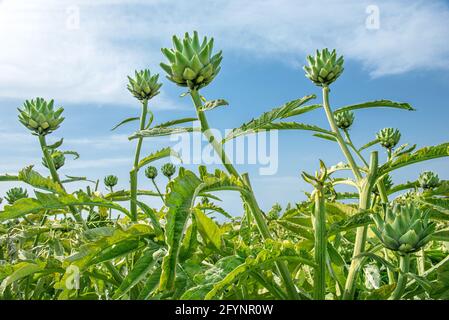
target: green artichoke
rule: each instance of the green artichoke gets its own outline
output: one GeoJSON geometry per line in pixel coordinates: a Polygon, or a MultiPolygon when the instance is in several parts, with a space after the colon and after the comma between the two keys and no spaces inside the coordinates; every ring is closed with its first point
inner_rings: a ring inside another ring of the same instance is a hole
{"type": "Polygon", "coordinates": [[[212,54],[214,41],[212,37],[209,41],[206,36],[200,44],[198,33],[195,30],[192,38],[187,32],[183,40],[173,35],[173,49],[162,48],[162,52],[168,60],[170,64],[161,63],[160,65],[164,71],[168,74],[167,78],[173,82],[180,86],[187,87],[193,90],[197,90],[208,85],[216,76],[220,70],[220,64],[222,60],[222,53],[221,51],[214,55],[212,54]]]}
{"type": "Polygon", "coordinates": [[[148,166],[145,170],[145,175],[147,178],[152,180],[156,178],[158,174],[157,168],[153,166],[148,166]]]}
{"type": "Polygon", "coordinates": [[[171,163],[165,163],[161,168],[161,170],[164,176],[165,176],[169,179],[173,176],[176,171],[176,167],[171,163]]]}
{"type": "Polygon", "coordinates": [[[401,133],[398,129],[390,128],[384,128],[379,131],[376,135],[376,137],[379,141],[381,145],[387,149],[393,149],[399,142],[401,137],[401,133]]]}
{"type": "Polygon", "coordinates": [[[26,190],[20,187],[14,187],[7,191],[6,194],[5,198],[9,204],[13,204],[20,199],[24,198],[28,198],[28,194],[26,190]]]}
{"type": "Polygon", "coordinates": [[[308,55],[307,59],[308,65],[303,67],[307,78],[309,78],[312,82],[318,86],[328,86],[332,83],[341,75],[344,70],[343,63],[344,65],[344,60],[343,56],[338,57],[335,48],[331,53],[327,48],[320,51],[317,49],[315,56],[308,55]]]}
{"type": "Polygon", "coordinates": [[[44,136],[56,130],[63,121],[64,119],[61,115],[64,109],[61,107],[54,111],[54,100],[46,101],[42,98],[37,98],[33,100],[26,100],[23,106],[23,109],[18,108],[19,114],[19,121],[36,135],[44,136]]]}
{"type": "Polygon", "coordinates": [[[151,75],[150,70],[146,69],[139,71],[135,71],[135,78],[128,76],[129,82],[127,87],[134,97],[141,101],[147,101],[159,94],[159,90],[163,84],[159,83],[158,84],[159,74],[151,75]]]}
{"type": "MultiPolygon", "coordinates": [[[[66,160],[65,156],[62,152],[58,151],[52,151],[50,155],[52,159],[56,170],[60,169],[65,164],[65,160],[66,160]]],[[[42,165],[47,168],[48,168],[48,165],[46,160],[44,156],[42,159],[42,165]]]]}
{"type": "Polygon", "coordinates": [[[427,243],[435,229],[435,224],[429,220],[429,210],[424,212],[413,204],[408,204],[404,205],[396,205],[392,208],[388,207],[385,212],[385,217],[383,218],[378,214],[374,215],[375,227],[371,228],[375,234],[388,249],[395,251],[402,255],[412,253],[417,251],[427,243]]]}
{"type": "Polygon", "coordinates": [[[104,182],[105,186],[111,188],[118,184],[118,180],[117,176],[113,175],[109,175],[104,178],[104,182]]]}
{"type": "Polygon", "coordinates": [[[344,111],[340,112],[334,113],[334,117],[337,127],[343,130],[345,130],[349,128],[353,123],[355,117],[353,112],[349,111],[344,111]]]}
{"type": "Polygon", "coordinates": [[[433,172],[429,171],[426,171],[421,173],[418,179],[419,186],[424,189],[430,189],[438,187],[440,181],[438,175],[433,172]]]}

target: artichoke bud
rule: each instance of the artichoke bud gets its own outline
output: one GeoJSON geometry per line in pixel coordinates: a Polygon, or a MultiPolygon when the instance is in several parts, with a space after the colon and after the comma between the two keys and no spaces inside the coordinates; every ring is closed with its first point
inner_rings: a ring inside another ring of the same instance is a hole
{"type": "Polygon", "coordinates": [[[384,245],[388,249],[395,251],[402,255],[409,254],[417,251],[428,242],[435,229],[435,224],[429,220],[429,211],[424,211],[412,204],[398,205],[391,207],[386,207],[384,219],[378,214],[374,216],[375,226],[372,230],[384,245]]]}
{"type": "Polygon", "coordinates": [[[113,175],[109,175],[104,178],[104,182],[105,186],[111,188],[117,185],[118,181],[118,180],[117,176],[113,175]]]}
{"type": "Polygon", "coordinates": [[[429,171],[426,171],[421,173],[418,179],[419,186],[424,189],[432,189],[438,187],[438,186],[440,182],[438,175],[433,172],[429,171]]]}
{"type": "Polygon", "coordinates": [[[165,176],[169,179],[173,176],[176,171],[176,167],[171,163],[165,163],[161,168],[161,170],[164,176],[165,176]]]}
{"type": "MultiPolygon", "coordinates": [[[[50,155],[54,165],[55,169],[57,170],[64,166],[65,162],[66,159],[64,154],[62,152],[58,151],[52,151],[50,155]]],[[[45,158],[44,156],[42,159],[42,165],[47,168],[49,167],[45,158]]]]}
{"type": "Polygon", "coordinates": [[[213,37],[209,41],[206,36],[200,44],[198,34],[195,30],[192,37],[187,32],[183,40],[173,35],[173,49],[163,48],[162,52],[168,61],[168,64],[164,63],[160,64],[161,68],[167,73],[167,78],[178,85],[183,87],[187,87],[192,90],[197,90],[206,86],[216,77],[220,70],[220,65],[222,58],[222,52],[213,55],[213,37]]]}
{"type": "Polygon", "coordinates": [[[127,87],[128,89],[134,97],[141,101],[147,101],[160,93],[159,89],[161,88],[162,84],[158,82],[159,74],[151,75],[150,70],[146,69],[139,71],[135,71],[135,77],[133,78],[128,76],[129,82],[127,87]]]}
{"type": "Polygon", "coordinates": [[[61,115],[64,109],[61,107],[56,110],[54,108],[54,100],[47,101],[42,98],[38,98],[31,100],[26,100],[23,106],[23,109],[18,108],[19,114],[19,121],[36,135],[44,136],[56,130],[63,121],[64,119],[61,115]]]}
{"type": "Polygon", "coordinates": [[[401,137],[401,133],[398,129],[390,128],[385,128],[381,130],[376,134],[376,137],[379,141],[381,145],[387,149],[393,149],[399,142],[401,137]]]}
{"type": "Polygon", "coordinates": [[[13,204],[20,199],[27,198],[28,198],[28,194],[26,190],[20,187],[14,187],[7,191],[6,194],[5,199],[7,200],[8,204],[12,205],[13,204]]]}
{"type": "Polygon", "coordinates": [[[307,78],[309,78],[312,82],[318,86],[328,86],[336,80],[342,73],[344,69],[343,64],[344,64],[344,60],[343,56],[338,57],[335,49],[330,52],[327,48],[320,51],[317,49],[315,56],[308,55],[307,60],[307,65],[303,67],[307,78]]]}
{"type": "Polygon", "coordinates": [[[153,166],[148,166],[145,170],[145,175],[147,178],[152,180],[156,178],[158,174],[157,168],[153,166]]]}
{"type": "Polygon", "coordinates": [[[353,123],[355,117],[353,112],[349,111],[341,111],[343,112],[338,112],[334,113],[334,117],[337,127],[343,130],[345,130],[349,128],[353,123]]]}

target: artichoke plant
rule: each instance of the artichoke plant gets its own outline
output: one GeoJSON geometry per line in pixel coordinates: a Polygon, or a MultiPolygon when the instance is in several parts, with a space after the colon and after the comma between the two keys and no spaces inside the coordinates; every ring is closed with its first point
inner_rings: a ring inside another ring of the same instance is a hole
{"type": "Polygon", "coordinates": [[[338,57],[335,49],[331,52],[326,48],[321,51],[317,50],[315,56],[307,56],[308,65],[303,67],[307,78],[309,78],[315,85],[324,87],[328,86],[332,83],[341,75],[344,70],[344,60],[343,56],[338,57]]]}
{"type": "Polygon", "coordinates": [[[161,170],[164,176],[165,176],[169,179],[173,176],[176,171],[176,167],[171,163],[165,163],[161,168],[161,170]]]}
{"type": "Polygon", "coordinates": [[[34,132],[33,134],[37,135],[44,136],[56,130],[63,121],[65,119],[61,115],[64,109],[61,107],[56,110],[54,108],[54,100],[51,100],[48,102],[42,98],[37,98],[32,100],[26,100],[23,106],[23,109],[18,108],[19,112],[19,119],[22,124],[30,130],[34,132]]]}
{"type": "Polygon", "coordinates": [[[7,200],[8,204],[13,204],[20,199],[24,198],[28,198],[28,194],[26,190],[20,187],[14,187],[7,191],[6,194],[5,199],[7,200]]]}
{"type": "MultiPolygon", "coordinates": [[[[66,160],[65,156],[62,152],[58,151],[52,151],[50,155],[56,170],[60,169],[65,164],[65,160],[66,160]]],[[[42,159],[42,165],[47,168],[49,167],[45,158],[44,156],[42,159]]]]}
{"type": "Polygon", "coordinates": [[[104,178],[104,182],[105,186],[111,188],[117,185],[118,181],[118,180],[117,176],[113,175],[109,175],[104,178]]]}
{"type": "Polygon", "coordinates": [[[127,87],[134,97],[141,101],[149,100],[160,93],[159,89],[161,88],[162,84],[158,82],[159,74],[151,75],[150,70],[147,69],[139,71],[135,71],[135,78],[128,76],[129,82],[127,87]]]}
{"type": "Polygon", "coordinates": [[[145,175],[147,178],[152,180],[156,178],[158,174],[157,168],[153,166],[148,166],[145,170],[145,175]]]}
{"type": "Polygon", "coordinates": [[[379,141],[381,145],[385,148],[390,150],[394,148],[399,142],[401,137],[401,133],[398,129],[390,128],[384,128],[379,131],[376,135],[376,137],[379,141]]]}
{"type": "MultiPolygon", "coordinates": [[[[391,177],[389,174],[385,174],[380,180],[379,178],[379,182],[382,182],[384,186],[386,191],[389,191],[393,186],[393,182],[391,177]]],[[[373,192],[378,195],[379,193],[378,189],[374,187],[373,192]]]]}
{"type": "Polygon", "coordinates": [[[187,87],[192,90],[197,90],[208,85],[216,76],[220,70],[220,64],[222,60],[222,53],[221,51],[213,55],[213,37],[208,41],[206,36],[201,43],[197,32],[195,31],[192,38],[187,32],[183,40],[173,35],[173,49],[163,48],[162,52],[168,60],[169,64],[161,63],[160,65],[164,71],[168,74],[167,78],[173,82],[180,86],[187,87]]]}
{"type": "Polygon", "coordinates": [[[349,128],[353,123],[355,117],[353,112],[349,111],[341,111],[343,112],[338,112],[334,113],[334,117],[337,127],[343,130],[345,130],[349,128]]]}
{"type": "Polygon", "coordinates": [[[438,187],[440,181],[438,175],[433,172],[429,171],[425,171],[420,174],[420,175],[418,179],[419,186],[424,189],[432,189],[438,187]]]}
{"type": "Polygon", "coordinates": [[[389,249],[397,252],[401,255],[412,253],[417,251],[427,243],[435,229],[435,224],[429,220],[429,211],[424,211],[412,204],[396,205],[392,208],[386,207],[384,219],[378,214],[374,215],[375,227],[372,228],[373,231],[383,244],[389,249]]]}

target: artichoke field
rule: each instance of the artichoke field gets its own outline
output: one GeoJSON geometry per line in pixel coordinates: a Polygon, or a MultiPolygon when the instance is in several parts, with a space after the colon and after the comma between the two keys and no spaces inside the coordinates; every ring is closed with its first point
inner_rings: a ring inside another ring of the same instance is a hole
{"type": "Polygon", "coordinates": [[[170,82],[183,88],[192,101],[192,117],[156,124],[151,101],[160,91],[159,74],[149,70],[136,71],[129,79],[128,89],[141,109],[141,115],[123,120],[114,129],[135,123],[137,128],[128,137],[136,149],[130,164],[129,188],[117,189],[118,179],[114,174],[94,178],[63,176],[65,163],[79,156],[75,151],[63,151],[63,138],[52,144],[47,143],[48,135],[57,136],[59,127],[64,125],[63,108],[41,98],[29,99],[19,109],[18,120],[39,142],[44,172],[38,172],[31,164],[15,174],[0,174],[0,182],[14,182],[18,185],[5,193],[0,214],[0,300],[56,300],[85,299],[102,300],[219,299],[340,300],[405,299],[449,299],[449,181],[442,180],[432,171],[418,172],[414,181],[400,181],[394,174],[396,170],[421,162],[449,156],[449,143],[421,147],[400,141],[405,138],[397,128],[382,128],[363,146],[356,145],[352,139],[359,109],[367,108],[402,109],[404,113],[414,110],[408,103],[378,100],[335,108],[330,105],[330,88],[344,73],[344,59],[334,50],[319,50],[306,58],[305,75],[322,93],[322,102],[311,103],[317,96],[310,95],[285,103],[235,128],[222,142],[210,131],[207,115],[212,109],[229,104],[223,99],[208,100],[200,90],[211,85],[220,72],[222,52],[215,50],[214,38],[202,38],[195,32],[181,37],[173,36],[173,48],[162,48],[161,68],[170,82]],[[223,145],[228,141],[265,130],[296,130],[299,136],[309,133],[340,149],[345,161],[335,165],[317,159],[317,173],[300,172],[298,163],[298,179],[303,179],[310,185],[306,201],[292,203],[284,208],[275,203],[267,213],[261,209],[248,174],[239,172],[228,158],[223,145]],[[180,156],[168,146],[149,154],[142,154],[142,145],[155,137],[200,131],[223,162],[222,168],[212,171],[203,165],[192,171],[169,162],[168,158],[180,156]],[[241,197],[244,215],[238,216],[221,208],[216,191],[237,192],[241,197]],[[309,112],[321,113],[327,121],[326,128],[293,120],[309,112]],[[149,205],[150,197],[159,197],[163,205],[157,208],[149,205]],[[85,189],[71,190],[70,182],[82,182],[85,189]],[[156,179],[159,173],[165,184],[156,179]],[[191,128],[195,120],[199,127],[191,128]]]}

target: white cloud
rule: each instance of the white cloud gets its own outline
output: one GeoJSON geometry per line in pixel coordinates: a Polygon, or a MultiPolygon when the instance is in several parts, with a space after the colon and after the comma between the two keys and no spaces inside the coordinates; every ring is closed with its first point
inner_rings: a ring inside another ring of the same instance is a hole
{"type": "MultiPolygon", "coordinates": [[[[447,41],[449,12],[448,6],[442,1],[374,1],[380,11],[380,30],[368,30],[365,25],[367,5],[374,4],[370,1],[350,0],[346,1],[336,0],[308,1],[287,0],[231,1],[218,0],[205,2],[200,0],[182,1],[155,1],[121,0],[108,1],[66,0],[2,0],[0,4],[0,36],[2,43],[0,54],[0,96],[19,98],[34,96],[51,96],[58,100],[78,102],[131,103],[132,99],[126,91],[126,76],[137,68],[148,67],[155,69],[162,58],[159,49],[162,45],[169,45],[172,34],[196,29],[216,37],[217,46],[253,56],[273,58],[290,62],[303,61],[305,54],[323,46],[336,47],[350,59],[360,61],[374,77],[422,69],[448,68],[449,45],[447,41]],[[79,8],[79,28],[75,27],[79,8]]],[[[178,107],[177,103],[163,95],[158,104],[165,106],[178,107]]]]}

